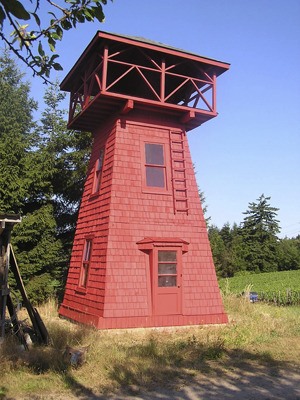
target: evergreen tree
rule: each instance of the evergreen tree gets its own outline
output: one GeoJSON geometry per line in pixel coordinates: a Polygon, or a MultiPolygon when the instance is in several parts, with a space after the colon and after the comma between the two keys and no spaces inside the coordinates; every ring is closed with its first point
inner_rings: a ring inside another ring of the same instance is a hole
{"type": "Polygon", "coordinates": [[[70,254],[71,247],[76,224],[79,205],[83,193],[83,189],[91,148],[92,138],[90,133],[68,130],[66,117],[67,113],[63,106],[65,98],[65,94],[60,92],[58,82],[48,88],[45,93],[44,100],[46,105],[46,109],[42,114],[40,131],[43,138],[43,145],[41,148],[41,152],[47,155],[52,170],[51,177],[51,184],[53,191],[53,195],[52,199],[54,206],[57,225],[57,235],[63,241],[64,247],[64,252],[67,261],[70,254]]]}
{"type": "Polygon", "coordinates": [[[32,117],[33,111],[37,109],[37,104],[29,95],[30,88],[28,83],[23,83],[23,77],[13,60],[9,57],[9,53],[5,51],[0,56],[0,165],[0,212],[13,213],[20,213],[32,197],[33,188],[32,183],[28,176],[31,168],[31,151],[37,140],[34,130],[34,125],[32,117]]]}
{"type": "Polygon", "coordinates": [[[223,277],[233,277],[236,273],[245,269],[245,264],[243,258],[243,242],[240,229],[235,223],[232,228],[231,228],[229,223],[225,223],[221,230],[214,226],[209,227],[209,237],[216,271],[218,276],[223,277]]]}
{"type": "Polygon", "coordinates": [[[47,299],[56,295],[58,290],[62,288],[62,273],[65,262],[65,258],[61,241],[56,238],[56,222],[54,216],[53,207],[49,201],[48,204],[43,205],[31,213],[24,216],[21,224],[15,226],[13,234],[13,243],[16,250],[16,254],[22,277],[29,297],[32,302],[36,304],[44,302],[47,299]]]}
{"type": "Polygon", "coordinates": [[[265,197],[263,193],[257,200],[258,201],[249,203],[248,211],[244,212],[246,216],[242,224],[242,232],[244,244],[244,259],[246,263],[246,269],[253,272],[267,272],[277,270],[278,246],[278,239],[276,235],[280,232],[279,221],[276,219],[278,208],[271,207],[269,203],[270,197],[265,197]]]}
{"type": "Polygon", "coordinates": [[[221,277],[229,277],[233,275],[230,270],[230,255],[227,249],[219,229],[213,225],[209,227],[208,231],[211,249],[215,267],[217,275],[221,277]]]}
{"type": "MultiPolygon", "coordinates": [[[[33,111],[38,107],[29,94],[30,86],[23,82],[23,77],[16,65],[6,51],[0,57],[0,171],[0,213],[20,213],[22,217],[22,222],[14,227],[12,241],[20,270],[27,289],[32,299],[36,302],[40,302],[46,299],[50,294],[54,294],[56,283],[60,280],[62,245],[55,235],[56,227],[52,203],[53,194],[52,183],[53,170],[47,153],[41,150],[42,142],[33,119],[33,111]]],[[[13,289],[15,284],[11,282],[13,289]]]]}
{"type": "Polygon", "coordinates": [[[278,270],[282,271],[283,270],[291,270],[300,269],[300,237],[290,239],[286,238],[281,240],[279,244],[278,253],[278,270]]]}
{"type": "Polygon", "coordinates": [[[203,212],[203,213],[207,227],[209,227],[210,222],[211,218],[210,216],[207,216],[208,207],[206,202],[206,198],[204,192],[202,191],[198,188],[198,191],[200,199],[203,212]]]}

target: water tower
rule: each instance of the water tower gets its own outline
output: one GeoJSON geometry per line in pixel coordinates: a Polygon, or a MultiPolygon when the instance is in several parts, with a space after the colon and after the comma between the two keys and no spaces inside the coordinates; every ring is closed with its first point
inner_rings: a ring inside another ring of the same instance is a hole
{"type": "Polygon", "coordinates": [[[188,144],[186,132],[217,116],[216,105],[216,78],[229,68],[229,64],[200,56],[145,39],[98,32],[61,84],[61,89],[70,92],[69,128],[93,132],[93,146],[83,195],[80,208],[64,298],[59,311],[61,316],[102,329],[210,324],[227,322],[219,290],[188,144]]]}

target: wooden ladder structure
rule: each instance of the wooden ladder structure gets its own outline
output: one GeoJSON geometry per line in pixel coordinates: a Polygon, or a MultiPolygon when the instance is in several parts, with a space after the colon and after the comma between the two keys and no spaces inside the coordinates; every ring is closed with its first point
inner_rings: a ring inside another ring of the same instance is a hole
{"type": "Polygon", "coordinates": [[[170,131],[170,151],[171,159],[172,181],[173,195],[174,211],[174,215],[179,213],[188,215],[189,210],[188,201],[188,194],[186,176],[186,166],[184,146],[184,137],[185,133],[182,131],[170,131]]]}
{"type": "Polygon", "coordinates": [[[37,342],[48,345],[50,342],[50,338],[47,330],[38,312],[31,304],[28,298],[21,276],[13,250],[10,241],[12,228],[15,224],[21,222],[21,219],[19,215],[11,214],[7,214],[3,215],[0,215],[0,339],[2,342],[6,334],[5,330],[6,324],[6,307],[9,314],[13,332],[27,351],[28,347],[22,325],[18,319],[16,309],[13,303],[8,282],[9,269],[13,273],[17,287],[21,294],[23,303],[26,308],[31,321],[37,342]]]}

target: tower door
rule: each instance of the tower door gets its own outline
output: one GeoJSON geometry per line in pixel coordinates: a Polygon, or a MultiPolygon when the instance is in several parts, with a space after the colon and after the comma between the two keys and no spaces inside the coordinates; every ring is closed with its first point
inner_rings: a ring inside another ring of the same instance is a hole
{"type": "Polygon", "coordinates": [[[153,266],[153,297],[154,315],[168,315],[181,314],[182,306],[182,290],[181,286],[182,274],[182,268],[181,249],[175,248],[169,249],[154,249],[153,266]]]}

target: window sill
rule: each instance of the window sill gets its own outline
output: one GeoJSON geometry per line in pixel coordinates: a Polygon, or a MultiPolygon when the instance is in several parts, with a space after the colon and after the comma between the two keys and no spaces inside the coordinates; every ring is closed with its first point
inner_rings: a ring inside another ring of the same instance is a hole
{"type": "Polygon", "coordinates": [[[171,196],[172,194],[170,190],[162,189],[158,188],[158,189],[146,187],[143,187],[142,189],[142,193],[149,194],[155,194],[171,196]]]}
{"type": "Polygon", "coordinates": [[[81,295],[85,295],[87,292],[86,288],[81,287],[77,287],[75,290],[76,293],[81,295]]]}
{"type": "Polygon", "coordinates": [[[94,200],[95,198],[99,197],[100,193],[100,191],[92,193],[89,197],[90,200],[94,200]]]}

